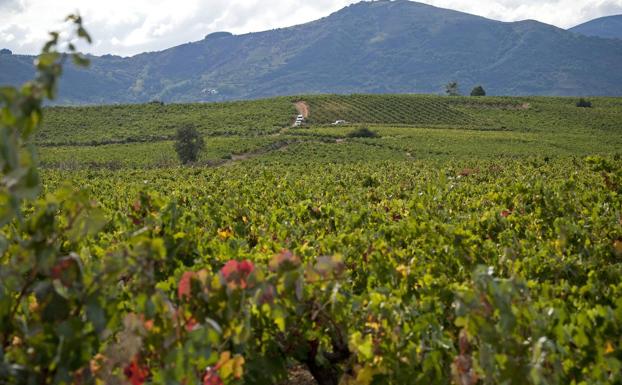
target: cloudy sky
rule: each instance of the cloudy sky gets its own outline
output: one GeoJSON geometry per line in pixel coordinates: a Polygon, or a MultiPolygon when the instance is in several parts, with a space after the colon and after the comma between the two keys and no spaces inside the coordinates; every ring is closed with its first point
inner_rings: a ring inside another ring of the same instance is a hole
{"type": "MultiPolygon", "coordinates": [[[[229,31],[237,34],[293,25],[317,19],[359,0],[0,0],[0,48],[8,48],[17,53],[30,54],[38,52],[46,38],[46,31],[59,29],[59,22],[67,14],[79,11],[84,18],[87,28],[94,37],[94,44],[85,50],[95,54],[111,53],[125,56],[147,51],[159,50],[183,43],[202,39],[206,34],[217,31],[229,31]]],[[[426,3],[442,7],[455,9],[503,21],[534,19],[564,28],[570,27],[597,17],[622,13],[622,0],[421,0],[426,3]]]]}

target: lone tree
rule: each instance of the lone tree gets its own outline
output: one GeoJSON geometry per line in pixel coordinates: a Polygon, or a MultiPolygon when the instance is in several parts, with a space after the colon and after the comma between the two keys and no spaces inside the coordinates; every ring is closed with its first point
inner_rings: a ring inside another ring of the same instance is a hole
{"type": "Polygon", "coordinates": [[[175,137],[175,150],[181,163],[184,164],[192,163],[197,161],[200,153],[205,147],[205,143],[203,138],[194,126],[187,125],[179,128],[175,137]]]}
{"type": "Polygon", "coordinates": [[[453,82],[449,82],[445,87],[445,91],[447,95],[452,96],[460,96],[459,85],[457,81],[451,81],[453,82]]]}
{"type": "Polygon", "coordinates": [[[474,87],[472,91],[471,92],[471,96],[475,97],[486,96],[486,92],[482,86],[481,85],[477,85],[479,86],[474,87]]]}

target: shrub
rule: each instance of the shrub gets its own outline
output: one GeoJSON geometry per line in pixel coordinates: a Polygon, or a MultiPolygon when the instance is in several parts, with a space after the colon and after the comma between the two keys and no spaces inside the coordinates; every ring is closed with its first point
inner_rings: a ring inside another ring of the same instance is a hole
{"type": "Polygon", "coordinates": [[[184,126],[179,128],[175,137],[175,150],[181,163],[184,164],[192,163],[197,161],[200,153],[205,147],[205,143],[203,138],[194,126],[184,126]]]}
{"type": "Polygon", "coordinates": [[[481,85],[473,88],[470,95],[474,97],[477,97],[486,96],[486,92],[482,86],[481,85]]]}
{"type": "Polygon", "coordinates": [[[576,104],[577,107],[582,108],[592,108],[592,102],[587,100],[583,98],[581,98],[576,104]]]}
{"type": "Polygon", "coordinates": [[[366,127],[363,127],[351,132],[347,135],[350,138],[375,138],[379,137],[378,133],[374,131],[373,131],[366,127]]]}

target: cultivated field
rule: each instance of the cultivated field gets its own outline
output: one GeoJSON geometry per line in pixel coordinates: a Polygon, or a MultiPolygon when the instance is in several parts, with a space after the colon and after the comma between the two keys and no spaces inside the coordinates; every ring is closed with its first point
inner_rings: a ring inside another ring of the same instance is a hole
{"type": "Polygon", "coordinates": [[[333,161],[346,162],[376,159],[441,160],[456,159],[471,161],[486,159],[537,157],[542,158],[595,155],[611,155],[622,151],[622,140],[619,135],[622,112],[622,99],[594,98],[594,108],[577,108],[575,98],[481,98],[396,95],[365,95],[339,96],[333,95],[270,99],[255,101],[217,104],[108,106],[71,108],[51,108],[46,111],[44,127],[37,135],[36,142],[43,147],[40,153],[44,167],[89,168],[157,167],[178,165],[171,141],[177,128],[184,125],[194,126],[205,135],[209,145],[202,157],[203,164],[218,164],[236,155],[253,153],[253,158],[272,158],[268,154],[279,148],[278,159],[300,161],[333,161]],[[304,100],[311,111],[306,125],[300,128],[290,128],[296,116],[294,101],[304,100]],[[379,139],[348,138],[348,134],[362,126],[369,127],[379,133],[379,139]],[[330,126],[337,120],[346,120],[345,126],[330,126]],[[318,157],[302,155],[309,151],[316,153],[318,157]]]}
{"type": "MultiPolygon", "coordinates": [[[[60,251],[75,251],[87,271],[100,271],[107,265],[119,270],[122,280],[107,287],[101,312],[83,316],[84,339],[107,330],[118,334],[80,354],[100,354],[100,366],[122,377],[148,372],[150,383],[175,383],[280,384],[300,365],[322,384],[622,384],[622,99],[593,98],[593,108],[578,108],[570,98],[480,98],[396,95],[326,96],[291,97],[225,104],[111,106],[45,109],[43,128],[37,135],[44,188],[49,193],[65,185],[65,192],[48,199],[62,212],[78,210],[58,203],[78,187],[95,206],[98,232],[86,225],[57,240],[60,251]],[[196,166],[179,166],[171,139],[180,125],[193,125],[205,136],[207,149],[196,166]],[[297,101],[305,101],[310,113],[306,126],[292,129],[297,101]],[[377,132],[375,139],[351,134],[363,126],[377,132]],[[345,126],[331,126],[335,120],[346,120],[345,126]]],[[[72,228],[72,215],[60,216],[54,226],[72,228]]],[[[62,359],[76,359],[73,352],[62,350],[62,359]]],[[[53,306],[65,305],[62,295],[53,306]]]]}

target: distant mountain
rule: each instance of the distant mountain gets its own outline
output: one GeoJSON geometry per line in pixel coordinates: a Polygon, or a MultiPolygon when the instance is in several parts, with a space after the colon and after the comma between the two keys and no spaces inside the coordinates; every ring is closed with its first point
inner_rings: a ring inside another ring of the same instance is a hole
{"type": "Polygon", "coordinates": [[[618,15],[614,16],[611,16],[599,18],[580,25],[570,29],[571,31],[587,36],[618,39],[622,39],[622,15],[618,15]]]}
{"type": "MultiPolygon", "coordinates": [[[[490,95],[622,95],[622,71],[611,71],[622,63],[622,42],[583,36],[534,21],[506,23],[404,0],[391,1],[386,0],[354,4],[320,20],[288,28],[236,36],[226,33],[211,34],[201,41],[182,45],[159,52],[145,53],[129,58],[113,56],[92,57],[92,67],[87,70],[67,69],[61,87],[60,103],[123,103],[144,102],[156,99],[168,102],[213,101],[311,93],[440,93],[447,82],[454,80],[459,82],[464,93],[481,83],[490,95]]],[[[0,54],[0,83],[18,84],[32,76],[32,57],[0,54]]]]}

